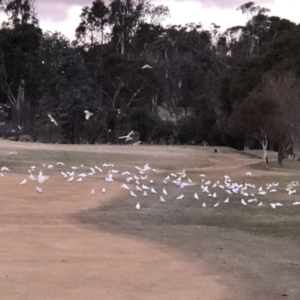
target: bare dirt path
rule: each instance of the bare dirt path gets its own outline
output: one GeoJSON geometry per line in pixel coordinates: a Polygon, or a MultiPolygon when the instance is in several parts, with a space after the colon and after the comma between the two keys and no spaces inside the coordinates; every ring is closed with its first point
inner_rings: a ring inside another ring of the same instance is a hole
{"type": "Polygon", "coordinates": [[[100,193],[99,178],[80,183],[73,183],[71,191],[67,182],[53,176],[43,186],[43,194],[38,194],[35,190],[35,182],[20,186],[24,175],[7,174],[4,178],[0,178],[0,284],[1,298],[6,300],[27,299],[35,300],[53,299],[57,300],[130,299],[171,299],[197,299],[214,300],[234,299],[220,277],[198,260],[193,262],[171,248],[156,242],[148,242],[137,238],[91,229],[91,225],[81,225],[72,217],[74,213],[103,205],[119,191],[119,186],[115,190],[111,185],[106,194],[100,193]],[[89,193],[95,186],[99,187],[94,196],[89,193]]]}

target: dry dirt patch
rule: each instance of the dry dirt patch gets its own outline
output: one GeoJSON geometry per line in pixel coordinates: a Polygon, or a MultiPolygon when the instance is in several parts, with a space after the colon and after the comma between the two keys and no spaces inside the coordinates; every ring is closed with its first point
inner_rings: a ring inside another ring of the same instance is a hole
{"type": "Polygon", "coordinates": [[[53,176],[43,186],[43,195],[35,192],[35,182],[30,182],[23,186],[18,185],[25,176],[8,174],[1,179],[0,246],[0,287],[1,295],[5,300],[26,299],[40,300],[47,299],[98,299],[213,299],[231,299],[226,288],[220,278],[199,261],[191,262],[181,254],[162,244],[142,240],[132,237],[94,230],[88,225],[84,226],[77,223],[72,217],[74,213],[106,204],[119,190],[119,186],[110,185],[105,195],[100,192],[104,184],[103,179],[96,178],[80,183],[67,183],[59,177],[53,176]],[[95,195],[91,195],[89,191],[97,186],[95,195]]]}

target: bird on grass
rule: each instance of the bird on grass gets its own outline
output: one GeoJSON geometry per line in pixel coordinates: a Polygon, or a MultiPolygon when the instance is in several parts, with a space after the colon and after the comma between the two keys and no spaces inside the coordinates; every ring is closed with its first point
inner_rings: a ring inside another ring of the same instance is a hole
{"type": "Polygon", "coordinates": [[[135,193],[132,191],[130,191],[130,195],[133,197],[137,197],[135,193]]]}
{"type": "Polygon", "coordinates": [[[166,201],[161,195],[160,197],[160,202],[162,203],[166,203],[166,201]]]}
{"type": "Polygon", "coordinates": [[[42,193],[42,189],[40,187],[36,186],[36,190],[38,193],[42,193]]]}

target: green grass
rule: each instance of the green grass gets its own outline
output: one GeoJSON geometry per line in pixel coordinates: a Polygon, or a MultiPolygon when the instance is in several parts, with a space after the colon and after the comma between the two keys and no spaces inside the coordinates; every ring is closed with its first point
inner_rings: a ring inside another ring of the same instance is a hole
{"type": "Polygon", "coordinates": [[[51,164],[56,164],[56,162],[63,162],[66,166],[56,166],[55,169],[57,171],[62,169],[66,169],[67,167],[84,165],[85,166],[93,166],[97,164],[101,167],[103,163],[113,163],[117,165],[126,167],[127,163],[131,161],[139,161],[143,160],[143,157],[138,155],[134,155],[110,153],[97,153],[87,152],[65,151],[41,150],[34,150],[18,149],[17,154],[7,155],[7,154],[2,156],[0,164],[0,167],[5,166],[9,168],[11,172],[20,173],[26,173],[29,167],[33,165],[40,167],[45,163],[46,165],[51,164]]]}
{"type": "MultiPolygon", "coordinates": [[[[283,161],[283,165],[281,166],[279,166],[277,160],[270,160],[269,163],[269,170],[265,170],[271,172],[276,170],[277,171],[281,172],[288,171],[296,171],[300,172],[300,161],[290,160],[287,159],[283,161]]],[[[259,162],[259,163],[251,165],[251,169],[260,169],[260,170],[264,169],[265,165],[263,161],[259,162]]]]}

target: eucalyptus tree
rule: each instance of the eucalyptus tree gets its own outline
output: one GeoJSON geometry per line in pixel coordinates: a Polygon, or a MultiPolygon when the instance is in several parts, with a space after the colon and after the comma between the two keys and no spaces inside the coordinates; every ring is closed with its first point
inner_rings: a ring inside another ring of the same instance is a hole
{"type": "Polygon", "coordinates": [[[29,126],[32,121],[32,117],[33,111],[36,107],[37,100],[39,96],[39,64],[37,55],[42,34],[39,28],[32,24],[16,24],[14,28],[7,27],[5,26],[0,29],[0,88],[6,95],[12,109],[12,121],[15,126],[29,126]]]}
{"type": "Polygon", "coordinates": [[[260,53],[260,46],[263,44],[264,36],[269,29],[270,21],[266,14],[271,10],[254,4],[256,3],[251,1],[244,4],[236,9],[239,10],[244,14],[248,15],[248,21],[244,27],[242,37],[247,46],[247,51],[246,55],[251,57],[260,53]]]}
{"type": "Polygon", "coordinates": [[[109,9],[102,0],[95,0],[90,7],[86,5],[82,10],[80,17],[81,21],[76,29],[76,33],[77,43],[82,46],[87,47],[88,49],[96,45],[103,45],[106,40],[104,36],[108,33],[106,31],[108,27],[109,9]]]}
{"type": "Polygon", "coordinates": [[[169,15],[169,9],[165,6],[162,5],[158,6],[149,3],[144,0],[112,0],[109,6],[110,12],[109,21],[111,28],[112,41],[114,45],[117,54],[123,55],[127,52],[127,48],[131,42],[137,31],[140,25],[144,23],[148,23],[156,25],[160,23],[165,17],[169,15]]]}
{"type": "Polygon", "coordinates": [[[40,55],[43,65],[43,69],[42,78],[43,76],[42,88],[44,92],[40,102],[40,119],[49,124],[47,116],[49,112],[57,121],[65,142],[78,143],[85,141],[94,142],[100,133],[100,122],[96,122],[101,114],[101,106],[98,100],[99,95],[97,86],[93,82],[92,78],[79,51],[71,47],[70,43],[65,37],[58,33],[51,34],[46,32],[43,39],[40,51],[40,55]],[[89,123],[94,124],[92,129],[85,119],[84,110],[91,110],[94,114],[94,118],[89,118],[89,123]]]}
{"type": "Polygon", "coordinates": [[[5,13],[8,17],[10,23],[15,26],[15,25],[20,24],[18,25],[28,24],[32,24],[37,25],[38,23],[36,8],[35,0],[1,0],[0,3],[0,9],[5,12],[5,13]]]}
{"type": "Polygon", "coordinates": [[[279,105],[272,100],[267,94],[263,93],[258,89],[251,92],[242,102],[235,103],[232,115],[229,120],[228,130],[233,135],[239,136],[244,139],[253,138],[259,142],[263,150],[263,158],[265,163],[265,167],[268,168],[268,154],[267,150],[271,140],[273,140],[278,135],[284,134],[285,129],[282,125],[280,117],[279,105]]]}

